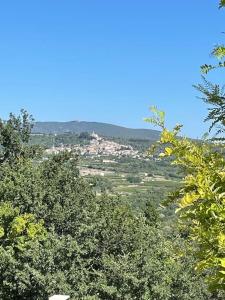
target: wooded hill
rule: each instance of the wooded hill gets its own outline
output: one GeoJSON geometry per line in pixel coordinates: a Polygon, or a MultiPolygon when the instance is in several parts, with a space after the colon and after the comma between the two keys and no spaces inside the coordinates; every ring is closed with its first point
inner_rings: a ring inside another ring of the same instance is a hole
{"type": "Polygon", "coordinates": [[[143,139],[155,141],[159,139],[159,131],[155,130],[147,129],[133,129],[106,123],[79,121],[71,121],[69,122],[36,122],[33,129],[33,133],[56,134],[69,133],[67,132],[80,134],[82,132],[88,132],[90,133],[94,131],[101,136],[109,137],[124,138],[128,139],[132,138],[137,139],[143,139]]]}

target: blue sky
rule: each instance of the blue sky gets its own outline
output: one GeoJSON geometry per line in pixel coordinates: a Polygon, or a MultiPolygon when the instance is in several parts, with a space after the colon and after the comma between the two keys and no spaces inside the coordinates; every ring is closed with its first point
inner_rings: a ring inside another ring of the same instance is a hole
{"type": "MultiPolygon", "coordinates": [[[[225,11],[217,9],[218,0],[191,0],[187,1],[173,0],[169,1],[143,0],[44,0],[33,1],[26,0],[1,1],[0,10],[0,91],[1,117],[5,119],[10,111],[17,113],[20,108],[26,108],[37,120],[46,121],[55,120],[59,121],[80,120],[106,122],[136,128],[149,128],[142,118],[148,116],[148,107],[153,104],[166,111],[169,127],[178,122],[184,124],[184,134],[194,137],[200,137],[208,127],[203,122],[207,107],[195,97],[199,94],[192,88],[192,84],[200,82],[199,66],[212,60],[209,54],[212,47],[225,37],[220,33],[225,30],[225,11]]],[[[217,78],[220,74],[208,76],[217,78]]]]}

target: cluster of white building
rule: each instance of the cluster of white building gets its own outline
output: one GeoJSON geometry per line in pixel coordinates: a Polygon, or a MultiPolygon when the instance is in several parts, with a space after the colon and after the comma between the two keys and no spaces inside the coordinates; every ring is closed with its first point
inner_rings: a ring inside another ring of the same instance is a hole
{"type": "Polygon", "coordinates": [[[99,136],[95,133],[93,132],[91,136],[93,138],[90,142],[90,144],[81,146],[81,145],[68,146],[62,145],[59,147],[53,147],[49,149],[45,150],[47,154],[55,154],[65,150],[70,151],[74,151],[80,154],[80,155],[93,156],[115,156],[119,157],[124,156],[129,156],[138,158],[140,156],[137,150],[134,150],[132,146],[128,145],[124,145],[111,141],[105,139],[99,136]]]}

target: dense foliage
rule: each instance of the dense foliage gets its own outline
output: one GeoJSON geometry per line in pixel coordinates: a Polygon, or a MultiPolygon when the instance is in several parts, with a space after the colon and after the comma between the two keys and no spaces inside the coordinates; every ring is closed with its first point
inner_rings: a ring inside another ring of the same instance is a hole
{"type": "MultiPolygon", "coordinates": [[[[181,257],[179,248],[184,248],[185,241],[180,237],[178,232],[169,233],[163,230],[159,216],[154,205],[149,202],[141,211],[134,210],[127,202],[117,197],[110,197],[103,193],[101,197],[96,196],[91,186],[79,176],[79,172],[77,168],[77,157],[70,153],[65,152],[45,160],[36,156],[36,152],[25,151],[17,151],[22,148],[31,149],[22,139],[15,148],[1,147],[2,154],[8,151],[9,159],[5,159],[0,165],[0,266],[1,270],[0,298],[4,300],[17,299],[47,299],[49,295],[57,293],[71,294],[71,299],[202,299],[213,297],[207,291],[201,276],[195,275],[192,267],[193,263],[186,255],[181,257]],[[32,158],[30,153],[34,154],[32,158]]],[[[2,123],[2,131],[7,130],[13,134],[13,138],[18,141],[22,131],[29,135],[30,125],[23,122],[19,128],[14,125],[21,119],[11,115],[8,121],[2,123]]],[[[26,113],[22,112],[23,119],[26,113]]]]}

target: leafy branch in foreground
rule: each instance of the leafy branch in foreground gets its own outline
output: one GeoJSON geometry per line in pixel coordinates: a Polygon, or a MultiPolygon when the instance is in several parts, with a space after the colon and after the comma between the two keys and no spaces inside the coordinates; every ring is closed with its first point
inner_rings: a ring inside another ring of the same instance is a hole
{"type": "MultiPolygon", "coordinates": [[[[203,84],[194,85],[195,88],[203,94],[202,100],[208,104],[210,104],[209,113],[205,120],[206,121],[212,121],[209,131],[211,131],[215,127],[217,128],[215,140],[224,140],[224,137],[217,136],[225,131],[225,98],[224,87],[221,87],[217,84],[213,84],[211,83],[203,77],[203,84]]],[[[222,44],[218,44],[220,45],[215,46],[211,52],[211,55],[219,61],[216,65],[211,65],[205,64],[201,66],[201,73],[205,74],[214,69],[221,68],[225,68],[225,46],[222,44]]],[[[219,8],[225,7],[225,1],[221,0],[219,3],[219,8]]]]}
{"type": "Polygon", "coordinates": [[[212,107],[208,108],[209,112],[208,116],[205,119],[205,121],[210,121],[212,122],[210,127],[209,130],[210,131],[216,126],[217,126],[217,130],[216,135],[223,133],[225,129],[225,92],[224,87],[225,86],[221,87],[217,84],[213,84],[207,80],[206,79],[206,78],[202,76],[203,83],[202,84],[194,85],[195,88],[203,94],[203,97],[200,97],[203,101],[211,106],[212,107]]]}
{"type": "MultiPolygon", "coordinates": [[[[189,237],[193,242],[193,249],[198,260],[196,269],[203,271],[207,271],[207,276],[209,285],[211,289],[225,290],[225,196],[225,163],[224,156],[211,144],[196,142],[186,138],[178,138],[179,130],[177,126],[170,132],[165,126],[158,123],[162,130],[159,145],[163,151],[160,155],[162,157],[171,157],[173,164],[181,166],[187,174],[183,181],[183,185],[174,195],[173,200],[177,205],[177,211],[180,217],[180,223],[189,233],[189,237]]],[[[154,126],[157,122],[157,118],[155,118],[154,126]]],[[[158,115],[162,114],[158,111],[158,115]]]]}

